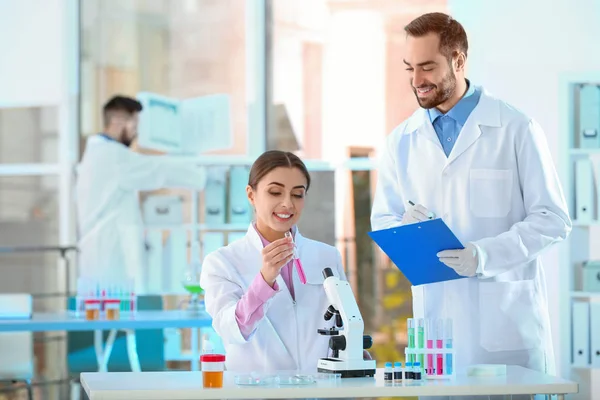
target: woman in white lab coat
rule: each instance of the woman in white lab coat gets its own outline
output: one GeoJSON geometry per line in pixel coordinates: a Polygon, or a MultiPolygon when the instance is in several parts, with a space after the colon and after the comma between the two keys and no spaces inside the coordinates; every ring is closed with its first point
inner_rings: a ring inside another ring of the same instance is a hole
{"type": "Polygon", "coordinates": [[[268,151],[259,157],[251,168],[247,193],[248,199],[254,208],[256,219],[249,227],[246,236],[208,255],[204,261],[201,274],[201,285],[205,292],[206,309],[213,319],[213,326],[225,345],[227,370],[240,371],[274,371],[291,370],[316,371],[318,358],[327,357],[329,336],[321,336],[317,329],[330,328],[334,320],[324,321],[324,315],[329,305],[323,286],[323,269],[329,266],[340,279],[345,279],[340,255],[335,247],[303,237],[295,226],[301,217],[310,183],[310,176],[303,162],[295,154],[278,151],[268,151]],[[285,232],[292,232],[306,278],[306,284],[302,284],[293,262],[293,245],[290,239],[284,237],[285,232]]]}

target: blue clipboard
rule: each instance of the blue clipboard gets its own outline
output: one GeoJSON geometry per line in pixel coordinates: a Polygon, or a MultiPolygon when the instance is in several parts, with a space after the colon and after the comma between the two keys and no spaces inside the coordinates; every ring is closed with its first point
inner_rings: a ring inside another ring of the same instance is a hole
{"type": "Polygon", "coordinates": [[[377,231],[369,232],[369,235],[381,249],[402,272],[413,286],[464,278],[456,273],[453,269],[439,261],[437,253],[443,250],[460,249],[465,248],[441,218],[377,231]]]}

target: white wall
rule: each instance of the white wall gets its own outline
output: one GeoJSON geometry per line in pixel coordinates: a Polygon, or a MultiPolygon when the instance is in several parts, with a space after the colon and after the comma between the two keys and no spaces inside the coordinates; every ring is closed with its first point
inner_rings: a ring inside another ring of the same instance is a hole
{"type": "Polygon", "coordinates": [[[63,82],[61,78],[65,60],[62,50],[64,46],[63,34],[65,23],[64,0],[2,0],[0,4],[0,26],[2,30],[0,37],[1,62],[0,63],[0,107],[50,105],[57,105],[61,99],[63,82]]]}
{"type": "MultiPolygon", "coordinates": [[[[600,3],[596,0],[555,0],[551,2],[544,0],[498,0],[493,2],[477,0],[449,0],[449,8],[452,15],[465,26],[470,41],[469,60],[469,77],[477,84],[482,84],[494,94],[518,107],[539,121],[545,130],[553,157],[557,164],[561,158],[559,144],[559,137],[568,133],[559,131],[559,74],[569,72],[600,70],[600,52],[597,47],[600,36],[600,3]]],[[[569,362],[569,355],[561,351],[559,314],[560,302],[568,301],[549,294],[549,303],[558,372],[564,371],[564,365],[569,362]]],[[[556,292],[559,287],[559,246],[555,247],[544,256],[549,292],[556,292]]],[[[558,164],[556,168],[564,168],[558,164]]]]}

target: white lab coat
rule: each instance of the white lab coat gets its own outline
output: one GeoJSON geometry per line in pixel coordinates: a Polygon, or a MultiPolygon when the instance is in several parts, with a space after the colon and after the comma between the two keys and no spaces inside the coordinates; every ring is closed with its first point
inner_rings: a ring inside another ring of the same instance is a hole
{"type": "Polygon", "coordinates": [[[76,199],[79,233],[79,275],[91,279],[105,279],[117,283],[131,277],[136,277],[136,290],[143,290],[141,276],[144,266],[144,254],[143,227],[138,194],[139,190],[155,190],[166,187],[182,187],[203,189],[206,178],[204,172],[201,168],[187,162],[166,160],[160,156],[150,156],[136,153],[120,143],[100,136],[93,136],[88,139],[82,160],[77,170],[76,199]]]}
{"type": "Polygon", "coordinates": [[[285,371],[296,370],[316,372],[318,358],[327,357],[329,336],[321,336],[316,330],[333,326],[334,318],[329,321],[324,321],[324,315],[329,305],[323,286],[323,269],[329,266],[340,279],[346,280],[338,250],[326,244],[305,238],[297,230],[295,240],[307,279],[306,285],[300,282],[295,267],[293,272],[294,302],[282,277],[278,275],[277,282],[280,290],[265,305],[265,315],[247,341],[242,334],[236,321],[235,312],[237,304],[262,267],[262,241],[251,224],[246,235],[238,240],[209,254],[203,262],[200,283],[205,292],[206,309],[213,319],[213,327],[222,340],[226,351],[226,368],[231,371],[250,372],[285,371]]]}
{"type": "Polygon", "coordinates": [[[515,364],[550,373],[555,372],[544,271],[540,259],[540,254],[551,245],[567,237],[572,227],[562,190],[542,129],[536,122],[483,90],[480,101],[466,122],[450,155],[446,157],[426,111],[421,108],[390,134],[382,151],[371,221],[373,231],[399,225],[408,201],[422,204],[442,219],[463,243],[474,242],[481,254],[482,274],[477,277],[412,287],[414,317],[452,318],[454,322],[454,343],[458,370],[472,363],[492,363],[515,364]]]}

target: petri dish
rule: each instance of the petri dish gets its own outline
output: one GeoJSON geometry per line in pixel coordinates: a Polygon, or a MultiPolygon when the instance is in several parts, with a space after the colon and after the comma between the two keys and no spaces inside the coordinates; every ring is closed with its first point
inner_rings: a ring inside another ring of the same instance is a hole
{"type": "Polygon", "coordinates": [[[310,385],[316,383],[315,377],[313,375],[297,374],[281,374],[276,376],[276,382],[280,385],[310,385]]]}
{"type": "Polygon", "coordinates": [[[235,375],[234,379],[235,385],[246,386],[261,386],[268,385],[273,383],[273,375],[249,374],[241,374],[239,375],[235,375]]]}

